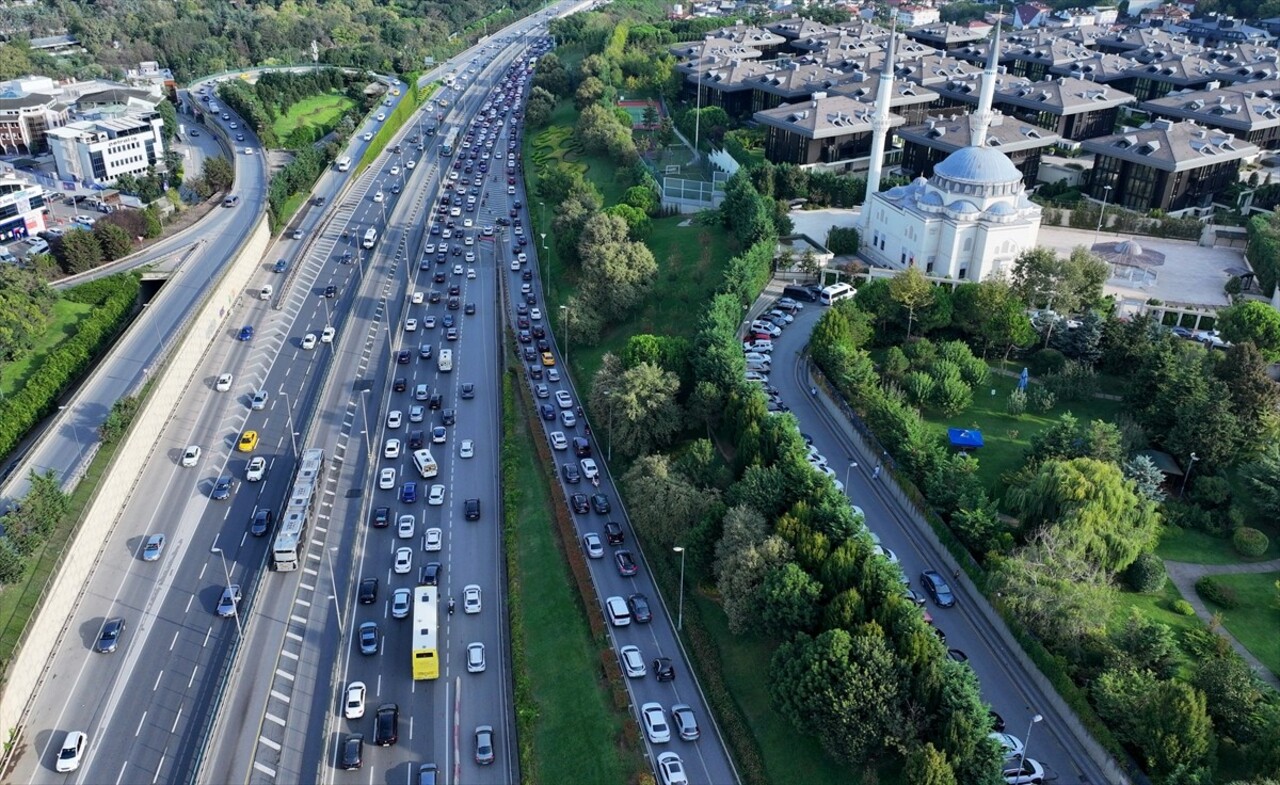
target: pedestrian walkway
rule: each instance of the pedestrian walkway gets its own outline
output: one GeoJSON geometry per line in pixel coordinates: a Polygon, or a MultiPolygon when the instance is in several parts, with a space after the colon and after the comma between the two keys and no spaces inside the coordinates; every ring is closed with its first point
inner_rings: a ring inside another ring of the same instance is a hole
{"type": "MultiPolygon", "coordinates": [[[[1219,565],[1193,564],[1166,560],[1164,564],[1168,575],[1186,601],[1192,606],[1198,617],[1207,623],[1212,621],[1213,614],[1195,590],[1195,584],[1198,579],[1207,575],[1258,573],[1280,571],[1280,558],[1271,561],[1245,564],[1219,565]]],[[[1259,660],[1224,627],[1219,627],[1217,632],[1223,636],[1250,666],[1260,678],[1274,688],[1280,690],[1280,678],[1259,660]]]]}

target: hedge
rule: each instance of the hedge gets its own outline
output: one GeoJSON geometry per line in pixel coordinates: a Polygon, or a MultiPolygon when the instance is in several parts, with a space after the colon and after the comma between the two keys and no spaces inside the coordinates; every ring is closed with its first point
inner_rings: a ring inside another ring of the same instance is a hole
{"type": "Polygon", "coordinates": [[[140,288],[140,276],[135,273],[123,273],[81,285],[62,294],[68,299],[97,306],[78,327],[75,334],[55,347],[17,392],[7,398],[0,412],[0,455],[7,456],[37,424],[56,409],[57,402],[70,386],[77,381],[115,338],[119,330],[130,319],[140,288]]]}
{"type": "Polygon", "coordinates": [[[1195,588],[1198,594],[1205,600],[1224,609],[1232,609],[1239,606],[1239,598],[1234,588],[1220,582],[1210,576],[1205,576],[1196,581],[1195,588]]]}
{"type": "Polygon", "coordinates": [[[1263,556],[1269,547],[1269,539],[1265,533],[1250,527],[1241,527],[1236,529],[1232,536],[1233,546],[1237,552],[1246,557],[1255,558],[1263,556]]]}

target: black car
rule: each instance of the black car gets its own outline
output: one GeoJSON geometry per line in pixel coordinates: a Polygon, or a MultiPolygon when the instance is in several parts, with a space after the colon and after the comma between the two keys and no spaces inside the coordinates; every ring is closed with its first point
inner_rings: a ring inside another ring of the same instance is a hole
{"type": "Polygon", "coordinates": [[[619,574],[624,577],[630,577],[636,575],[638,571],[638,567],[630,551],[626,550],[618,550],[615,554],[615,561],[619,574]]]}
{"type": "Polygon", "coordinates": [[[344,770],[353,770],[361,768],[363,760],[363,734],[351,734],[345,738],[342,745],[341,766],[344,770]]]}
{"type": "Polygon", "coordinates": [[[531,379],[540,380],[543,378],[543,367],[539,364],[529,365],[529,375],[531,379]]]}
{"type": "Polygon", "coordinates": [[[394,381],[393,388],[394,392],[404,392],[407,388],[407,377],[396,377],[394,381]]]}
{"type": "Polygon", "coordinates": [[[450,296],[447,301],[446,306],[449,310],[457,310],[460,306],[460,302],[458,296],[450,296]]]}
{"type": "Polygon", "coordinates": [[[445,408],[442,412],[442,424],[446,426],[453,426],[456,422],[456,413],[454,409],[450,408],[445,408]]]}
{"type": "Polygon", "coordinates": [[[422,343],[419,347],[419,355],[421,359],[430,359],[433,355],[433,345],[430,343],[422,343]]]}
{"type": "Polygon", "coordinates": [[[476,498],[471,498],[464,501],[464,518],[467,520],[478,520],[480,517],[480,512],[481,506],[480,499],[476,498]]]}
{"type": "Polygon", "coordinates": [[[608,497],[602,493],[597,493],[592,495],[591,500],[591,504],[597,514],[608,514],[611,510],[611,506],[608,497]]]}
{"type": "Polygon", "coordinates": [[[540,404],[539,407],[540,413],[542,418],[547,421],[554,421],[556,418],[556,412],[554,407],[549,404],[540,404]]]}
{"type": "Polygon", "coordinates": [[[374,577],[362,579],[359,585],[359,604],[372,604],[376,602],[379,584],[379,579],[374,577]]]}
{"type": "Polygon", "coordinates": [[[581,480],[580,473],[576,464],[572,463],[566,463],[562,465],[562,472],[565,482],[571,484],[578,484],[581,480]]]}
{"type": "Polygon", "coordinates": [[[607,542],[611,545],[619,545],[623,543],[625,538],[623,530],[620,524],[614,521],[610,521],[605,524],[604,530],[607,542]]]}
{"type": "Polygon", "coordinates": [[[587,513],[589,510],[589,503],[586,494],[576,493],[571,495],[570,499],[572,508],[575,513],[587,513]]]}
{"type": "Polygon", "coordinates": [[[462,399],[472,399],[475,395],[475,383],[463,383],[461,387],[461,392],[460,394],[462,399]]]}
{"type": "Polygon", "coordinates": [[[438,291],[432,290],[429,295],[429,302],[434,304],[441,302],[442,294],[438,291]]]}
{"type": "Polygon", "coordinates": [[[431,410],[436,410],[441,408],[442,404],[442,393],[432,393],[428,400],[428,405],[431,410]]]}
{"type": "Polygon", "coordinates": [[[437,271],[432,278],[435,283],[444,283],[446,279],[446,274],[442,271],[437,271]]]}
{"type": "Polygon", "coordinates": [[[221,501],[228,499],[231,493],[232,485],[232,478],[223,476],[219,478],[215,483],[211,495],[212,499],[221,501]]]}
{"type": "Polygon", "coordinates": [[[407,350],[401,350],[397,352],[396,359],[397,364],[406,365],[410,363],[411,357],[411,353],[407,350]]]}
{"type": "Polygon", "coordinates": [[[647,598],[644,594],[637,593],[629,596],[627,600],[634,621],[638,623],[648,623],[652,621],[652,616],[649,604],[647,598]]]}
{"type": "Polygon", "coordinates": [[[399,714],[398,705],[393,703],[387,703],[379,706],[376,712],[375,721],[375,744],[382,746],[390,746],[396,744],[398,740],[398,718],[399,714]]]}
{"type": "Polygon", "coordinates": [[[250,533],[253,536],[260,537],[266,535],[271,528],[274,520],[274,512],[268,509],[259,509],[254,514],[251,520],[250,533]]]}
{"type": "Polygon", "coordinates": [[[675,677],[674,665],[669,657],[660,657],[653,660],[653,671],[658,682],[670,681],[674,681],[675,677]]]}
{"type": "Polygon", "coordinates": [[[425,435],[423,430],[419,430],[411,432],[408,443],[410,450],[417,450],[423,448],[425,444],[425,435]]]}
{"type": "Polygon", "coordinates": [[[127,626],[126,621],[122,618],[117,617],[106,621],[103,626],[95,648],[100,653],[111,653],[117,650],[119,641],[127,626]]]}
{"type": "Polygon", "coordinates": [[[425,565],[420,568],[418,583],[425,586],[438,586],[442,571],[442,565],[438,562],[432,562],[425,565]]]}
{"type": "Polygon", "coordinates": [[[337,291],[336,286],[332,285],[325,286],[324,295],[327,299],[332,299],[337,296],[337,291]]]}
{"type": "Polygon", "coordinates": [[[374,509],[371,519],[370,525],[375,528],[385,528],[389,525],[390,517],[390,508],[385,506],[381,506],[374,509]]]}
{"type": "Polygon", "coordinates": [[[926,570],[921,575],[921,583],[922,587],[939,607],[947,608],[955,605],[955,598],[942,575],[935,570],[926,570]]]}
{"type": "Polygon", "coordinates": [[[446,313],[441,317],[441,326],[445,329],[456,326],[456,321],[453,315],[446,313]]]}
{"type": "Polygon", "coordinates": [[[476,312],[476,307],[475,303],[467,302],[464,307],[464,313],[467,315],[474,315],[476,312]]]}

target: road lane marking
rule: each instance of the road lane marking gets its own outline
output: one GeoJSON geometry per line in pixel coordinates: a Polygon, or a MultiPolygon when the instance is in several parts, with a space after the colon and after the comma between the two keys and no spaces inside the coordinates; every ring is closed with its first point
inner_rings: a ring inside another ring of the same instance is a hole
{"type": "Polygon", "coordinates": [[[269,712],[265,712],[265,718],[270,721],[275,723],[281,726],[285,726],[286,722],[284,719],[277,716],[269,712]]]}
{"type": "Polygon", "coordinates": [[[141,716],[137,727],[135,731],[135,738],[139,736],[142,729],[145,723],[147,712],[148,711],[144,710],[141,716]]]}
{"type": "Polygon", "coordinates": [[[193,670],[187,686],[188,690],[192,685],[199,669],[198,664],[193,670]]]}
{"type": "Polygon", "coordinates": [[[299,655],[290,651],[286,650],[282,650],[281,655],[296,661],[299,660],[299,655]]]}
{"type": "Polygon", "coordinates": [[[273,740],[264,735],[259,735],[259,742],[276,751],[281,751],[281,745],[273,740]]]}
{"type": "Polygon", "coordinates": [[[152,785],[158,782],[160,775],[166,757],[163,753],[160,759],[157,764],[156,768],[155,773],[152,780],[152,785]]]}
{"type": "Polygon", "coordinates": [[[155,681],[153,685],[153,692],[157,689],[164,672],[162,668],[157,674],[155,681]]]}
{"type": "Polygon", "coordinates": [[[172,652],[173,650],[179,635],[179,631],[175,631],[173,638],[169,647],[169,651],[172,652]]]}
{"type": "Polygon", "coordinates": [[[300,605],[304,607],[309,607],[312,605],[309,601],[299,598],[295,598],[295,603],[300,605]]]}
{"type": "Polygon", "coordinates": [[[170,731],[171,734],[175,733],[178,725],[181,718],[182,712],[182,708],[180,707],[176,715],[170,731]]]}
{"type": "Polygon", "coordinates": [[[305,639],[300,635],[291,631],[286,631],[286,637],[290,639],[296,641],[301,642],[305,639]]]}
{"type": "Polygon", "coordinates": [[[276,774],[276,770],[267,766],[256,760],[254,760],[253,768],[257,770],[271,778],[275,778],[276,774]]]}
{"type": "Polygon", "coordinates": [[[275,672],[278,676],[282,677],[290,681],[294,681],[295,677],[292,673],[287,672],[282,669],[277,668],[275,672]]]}
{"type": "Polygon", "coordinates": [[[272,689],[270,692],[271,696],[280,700],[286,703],[291,703],[291,698],[288,696],[276,690],[272,689]]]}

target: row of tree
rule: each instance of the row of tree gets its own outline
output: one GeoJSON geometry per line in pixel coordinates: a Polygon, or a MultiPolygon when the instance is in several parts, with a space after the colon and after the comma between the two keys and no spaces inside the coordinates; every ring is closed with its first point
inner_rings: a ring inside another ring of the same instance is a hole
{"type": "Polygon", "coordinates": [[[306,124],[300,125],[291,132],[288,139],[277,139],[273,123],[281,116],[287,114],[291,107],[306,98],[333,93],[343,93],[357,108],[334,121],[335,128],[343,119],[351,128],[350,115],[368,111],[377,97],[365,94],[364,88],[369,81],[363,73],[349,74],[341,68],[322,68],[303,72],[280,71],[263,72],[254,83],[234,78],[221,84],[217,88],[218,97],[238,114],[258,135],[265,148],[287,147],[296,150],[311,145],[316,139],[317,130],[306,124]]]}
{"type": "Polygon", "coordinates": [[[15,584],[25,575],[27,561],[37,553],[50,536],[62,523],[69,509],[69,497],[60,489],[52,469],[40,475],[33,470],[29,476],[29,490],[22,502],[0,518],[0,524],[5,536],[0,539],[0,584],[15,584]]]}

